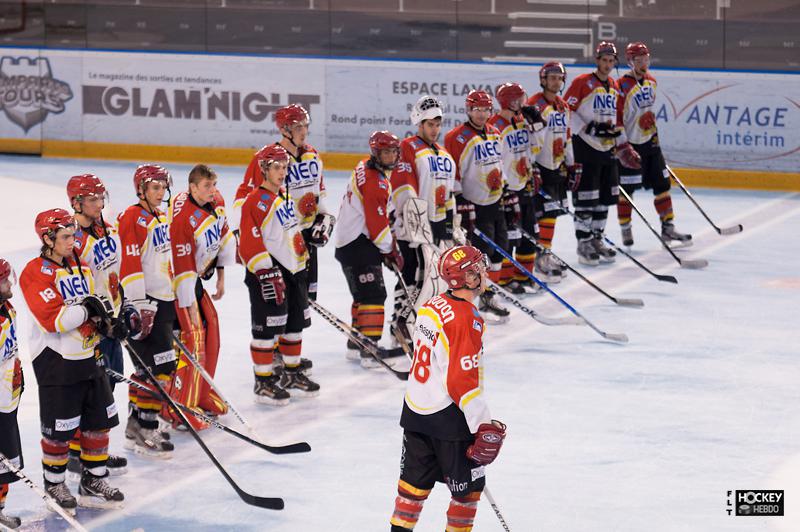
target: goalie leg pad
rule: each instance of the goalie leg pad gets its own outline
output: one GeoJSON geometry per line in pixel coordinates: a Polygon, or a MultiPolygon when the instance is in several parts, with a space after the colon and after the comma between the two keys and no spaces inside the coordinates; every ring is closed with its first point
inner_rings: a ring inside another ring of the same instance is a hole
{"type": "MultiPolygon", "coordinates": [[[[212,300],[208,293],[203,288],[202,295],[198,300],[202,319],[205,324],[205,362],[204,369],[214,378],[218,360],[220,345],[220,337],[218,316],[212,300]]],[[[229,410],[221,399],[205,380],[201,378],[201,386],[199,394],[198,404],[202,409],[217,415],[224,415],[229,410]]]]}

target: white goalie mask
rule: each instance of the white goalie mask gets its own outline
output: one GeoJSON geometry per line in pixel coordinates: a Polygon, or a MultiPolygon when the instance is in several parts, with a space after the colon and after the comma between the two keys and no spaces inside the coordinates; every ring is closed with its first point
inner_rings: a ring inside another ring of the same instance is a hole
{"type": "Polygon", "coordinates": [[[440,101],[433,97],[428,95],[423,95],[414,105],[410,114],[410,118],[413,124],[417,126],[425,120],[427,120],[439,117],[443,117],[442,105],[440,101]]]}

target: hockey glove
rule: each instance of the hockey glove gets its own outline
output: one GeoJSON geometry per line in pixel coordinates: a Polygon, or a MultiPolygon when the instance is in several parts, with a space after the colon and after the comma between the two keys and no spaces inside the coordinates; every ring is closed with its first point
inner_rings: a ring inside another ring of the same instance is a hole
{"type": "Polygon", "coordinates": [[[587,134],[601,138],[613,138],[617,137],[621,134],[621,130],[617,129],[611,122],[600,122],[592,121],[586,126],[585,130],[587,134]]]}
{"type": "Polygon", "coordinates": [[[641,169],[641,157],[631,144],[626,142],[616,148],[616,157],[625,168],[638,170],[641,169]]]}
{"type": "Polygon", "coordinates": [[[143,299],[141,300],[134,300],[132,303],[139,315],[140,321],[139,332],[131,336],[132,339],[137,340],[143,340],[149,336],[152,330],[154,323],[154,321],[158,308],[157,304],[147,299],[143,299]]]}
{"type": "Polygon", "coordinates": [[[285,283],[281,271],[276,265],[271,268],[258,270],[255,274],[260,284],[262,299],[267,303],[273,303],[280,306],[285,300],[285,283]]]}
{"type": "Polygon", "coordinates": [[[520,225],[521,217],[521,213],[518,196],[516,192],[506,189],[501,199],[501,204],[505,214],[506,222],[508,227],[520,225]]]}
{"type": "Polygon", "coordinates": [[[537,196],[542,186],[542,181],[541,172],[537,164],[533,164],[531,171],[531,180],[532,192],[533,196],[537,196]]]}
{"type": "Polygon", "coordinates": [[[311,228],[311,232],[308,244],[317,247],[322,247],[326,245],[333,230],[336,219],[333,215],[320,213],[316,217],[314,222],[311,228]]]}
{"type": "Polygon", "coordinates": [[[530,125],[534,132],[540,131],[546,124],[546,122],[539,111],[533,106],[522,106],[520,111],[523,116],[528,124],[530,125]]]}
{"type": "Polygon", "coordinates": [[[121,311],[121,319],[128,329],[128,336],[132,338],[133,337],[141,332],[142,324],[140,314],[132,302],[125,300],[123,303],[121,311]]]}
{"type": "Polygon", "coordinates": [[[81,305],[87,310],[89,320],[90,319],[96,318],[97,321],[107,322],[113,317],[113,307],[110,301],[105,296],[99,295],[88,295],[81,301],[81,305]]]}
{"type": "Polygon", "coordinates": [[[580,185],[582,174],[582,164],[576,162],[575,164],[567,166],[567,186],[572,192],[576,192],[580,185]]]}
{"type": "Polygon", "coordinates": [[[465,199],[462,194],[456,195],[457,212],[461,218],[461,226],[468,234],[472,232],[475,227],[476,215],[474,204],[465,199]]]}
{"type": "Polygon", "coordinates": [[[404,261],[402,254],[401,254],[397,244],[397,240],[393,240],[392,244],[392,248],[390,252],[382,254],[382,258],[384,263],[389,269],[393,269],[394,264],[399,272],[403,269],[404,261]]]}
{"type": "Polygon", "coordinates": [[[484,423],[480,425],[476,434],[474,443],[467,448],[466,455],[469,459],[480,465],[487,465],[492,463],[497,457],[506,435],[506,426],[502,423],[493,419],[491,423],[484,423]]]}

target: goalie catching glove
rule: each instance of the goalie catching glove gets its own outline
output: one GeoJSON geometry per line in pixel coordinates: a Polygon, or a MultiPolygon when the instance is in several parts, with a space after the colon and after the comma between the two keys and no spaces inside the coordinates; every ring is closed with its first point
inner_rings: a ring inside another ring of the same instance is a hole
{"type": "Polygon", "coordinates": [[[312,227],[308,244],[317,247],[322,247],[326,245],[333,230],[336,219],[333,215],[320,213],[316,217],[312,227]]]}
{"type": "Polygon", "coordinates": [[[625,168],[637,170],[641,168],[641,157],[631,144],[627,142],[616,147],[616,157],[625,168]]]}
{"type": "Polygon", "coordinates": [[[484,423],[479,426],[476,434],[474,443],[467,448],[466,457],[480,465],[487,465],[492,463],[497,457],[506,435],[506,425],[493,419],[491,423],[484,423]]]}

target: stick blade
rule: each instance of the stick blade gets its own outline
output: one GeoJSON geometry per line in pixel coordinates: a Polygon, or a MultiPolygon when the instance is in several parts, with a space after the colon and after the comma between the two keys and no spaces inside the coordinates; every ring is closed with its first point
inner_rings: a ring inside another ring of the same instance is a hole
{"type": "Polygon", "coordinates": [[[580,326],[587,324],[583,318],[572,316],[557,318],[551,318],[536,314],[533,318],[544,325],[551,326],[573,326],[577,325],[580,326]]]}
{"type": "Polygon", "coordinates": [[[718,233],[721,235],[729,235],[741,233],[743,231],[743,227],[740,223],[738,225],[725,228],[718,229],[718,233]]]}
{"type": "Polygon", "coordinates": [[[678,284],[678,280],[674,276],[668,275],[655,274],[656,278],[660,281],[665,282],[669,282],[674,284],[678,284]]]}
{"type": "Polygon", "coordinates": [[[629,339],[627,335],[623,333],[611,333],[603,332],[602,335],[605,338],[612,341],[620,343],[628,343],[629,339]]]}
{"type": "Polygon", "coordinates": [[[274,454],[293,454],[310,452],[312,447],[306,442],[298,442],[298,443],[276,446],[268,445],[264,444],[264,448],[270,452],[274,454]]]}
{"type": "Polygon", "coordinates": [[[693,260],[680,259],[680,265],[682,268],[693,269],[700,269],[704,268],[708,266],[708,261],[704,259],[691,259],[693,260]]]}
{"type": "Polygon", "coordinates": [[[253,495],[242,490],[239,490],[239,495],[242,500],[249,505],[261,508],[273,510],[283,510],[285,506],[283,498],[262,497],[253,495]]]}
{"type": "Polygon", "coordinates": [[[615,301],[618,305],[622,306],[635,307],[640,308],[644,306],[644,300],[637,298],[615,298],[615,301]]]}

